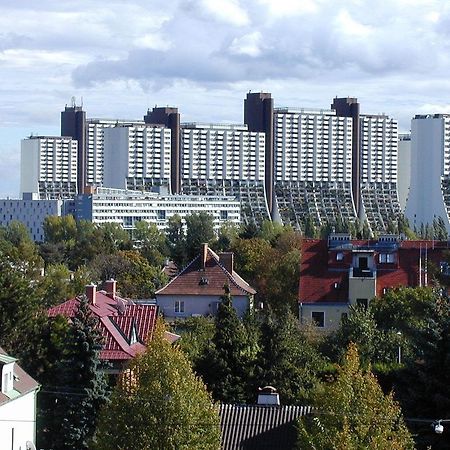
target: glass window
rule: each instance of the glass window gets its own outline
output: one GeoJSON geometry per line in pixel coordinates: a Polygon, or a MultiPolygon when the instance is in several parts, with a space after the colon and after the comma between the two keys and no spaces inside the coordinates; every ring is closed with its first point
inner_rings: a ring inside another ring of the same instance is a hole
{"type": "Polygon", "coordinates": [[[184,313],[184,301],[177,301],[179,300],[175,301],[175,310],[174,308],[175,313],[184,313]]]}
{"type": "Polygon", "coordinates": [[[311,318],[313,323],[315,326],[323,328],[324,326],[324,312],[320,312],[314,311],[311,314],[311,318]]]}

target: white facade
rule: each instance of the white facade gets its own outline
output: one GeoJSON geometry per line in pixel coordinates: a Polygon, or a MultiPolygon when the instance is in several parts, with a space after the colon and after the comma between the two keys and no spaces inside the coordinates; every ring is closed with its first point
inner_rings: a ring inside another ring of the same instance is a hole
{"type": "Polygon", "coordinates": [[[323,225],[329,221],[342,222],[354,222],[356,215],[352,194],[352,118],[337,116],[334,110],[321,110],[286,108],[275,108],[274,113],[274,152],[275,196],[277,211],[282,222],[301,229],[305,228],[307,219],[317,226],[323,225]]]}
{"type": "Polygon", "coordinates": [[[43,224],[46,217],[51,216],[59,216],[63,215],[63,206],[65,202],[62,200],[49,200],[31,199],[27,200],[7,199],[0,199],[0,226],[8,226],[11,222],[16,221],[22,222],[27,228],[31,238],[37,242],[42,242],[44,238],[43,224]]]}
{"type": "Polygon", "coordinates": [[[450,231],[449,215],[450,211],[450,115],[436,114],[434,115],[418,115],[413,118],[411,125],[411,184],[406,209],[406,215],[411,226],[419,229],[421,225],[432,224],[434,219],[441,217],[444,221],[448,231],[450,231]]]}
{"type": "Polygon", "coordinates": [[[397,183],[397,177],[398,136],[398,125],[397,121],[384,115],[362,115],[360,118],[360,130],[361,144],[360,148],[361,174],[361,184],[377,182],[388,183],[397,183]]]}
{"type": "Polygon", "coordinates": [[[94,118],[86,120],[86,183],[95,186],[103,186],[104,166],[104,130],[110,128],[122,125],[144,125],[144,121],[134,121],[105,119],[97,119],[94,118]]]}
{"type": "Polygon", "coordinates": [[[398,164],[398,180],[397,184],[399,201],[402,211],[405,211],[411,179],[411,136],[409,132],[408,134],[399,134],[398,151],[397,166],[398,164]]]}
{"type": "Polygon", "coordinates": [[[71,198],[77,193],[77,142],[68,137],[33,136],[29,138],[21,141],[21,165],[20,194],[27,193],[31,193],[38,194],[39,198],[46,199],[71,198]]]}
{"type": "Polygon", "coordinates": [[[260,132],[249,132],[246,125],[221,125],[192,123],[194,124],[182,124],[181,139],[182,167],[182,179],[247,180],[264,180],[265,155],[264,151],[265,145],[265,134],[260,132]]]}
{"type": "Polygon", "coordinates": [[[108,187],[123,189],[140,188],[147,190],[154,186],[165,187],[166,192],[170,192],[171,157],[171,130],[163,127],[150,125],[128,126],[118,126],[104,129],[104,175],[103,184],[108,187]]]}
{"type": "Polygon", "coordinates": [[[335,116],[335,110],[314,110],[283,108],[276,108],[275,113],[274,142],[275,150],[275,181],[340,182],[351,182],[352,172],[352,118],[335,116]]]}
{"type": "Polygon", "coordinates": [[[77,197],[76,213],[78,218],[89,220],[95,223],[115,222],[121,224],[124,229],[133,230],[137,222],[143,220],[154,223],[162,230],[166,227],[169,219],[177,213],[183,220],[188,214],[204,212],[213,216],[214,225],[216,232],[225,223],[233,223],[237,225],[241,223],[240,204],[235,198],[222,196],[213,197],[205,196],[171,195],[162,195],[150,192],[132,191],[104,188],[98,188],[96,194],[81,196],[77,197]]]}

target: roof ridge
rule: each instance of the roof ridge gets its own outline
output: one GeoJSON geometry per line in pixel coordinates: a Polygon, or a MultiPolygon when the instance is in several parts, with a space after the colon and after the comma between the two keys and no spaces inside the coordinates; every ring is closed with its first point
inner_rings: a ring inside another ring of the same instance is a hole
{"type": "Polygon", "coordinates": [[[188,263],[178,274],[174,277],[164,286],[157,291],[156,290],[155,295],[159,293],[163,290],[167,288],[169,286],[183,274],[199,257],[200,259],[200,255],[198,255],[188,263]]]}
{"type": "MultiPolygon", "coordinates": [[[[220,260],[216,261],[220,268],[224,271],[227,276],[235,286],[235,287],[248,294],[252,294],[253,293],[248,290],[244,289],[243,287],[238,284],[234,278],[234,275],[229,272],[228,271],[220,262],[220,260]]],[[[251,286],[244,280],[233,270],[233,271],[245,284],[251,288],[251,286]]]]}

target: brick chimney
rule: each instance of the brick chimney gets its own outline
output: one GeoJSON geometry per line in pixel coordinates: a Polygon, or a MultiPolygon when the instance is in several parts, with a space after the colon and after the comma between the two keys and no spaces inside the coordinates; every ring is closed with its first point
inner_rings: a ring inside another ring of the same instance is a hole
{"type": "Polygon", "coordinates": [[[89,304],[95,305],[96,303],[96,290],[97,286],[94,284],[89,284],[91,285],[86,285],[85,289],[85,293],[88,300],[89,304]]]}
{"type": "Polygon", "coordinates": [[[201,246],[201,252],[200,256],[201,268],[203,270],[205,270],[206,265],[206,261],[208,252],[208,243],[202,243],[201,246]]]}
{"type": "Polygon", "coordinates": [[[224,252],[219,255],[219,261],[222,266],[231,274],[233,273],[234,263],[234,254],[231,252],[224,252]]]}
{"type": "Polygon", "coordinates": [[[111,279],[104,282],[104,290],[106,291],[106,295],[112,299],[115,299],[116,293],[116,284],[117,284],[116,280],[115,280],[111,278],[111,279]]]}

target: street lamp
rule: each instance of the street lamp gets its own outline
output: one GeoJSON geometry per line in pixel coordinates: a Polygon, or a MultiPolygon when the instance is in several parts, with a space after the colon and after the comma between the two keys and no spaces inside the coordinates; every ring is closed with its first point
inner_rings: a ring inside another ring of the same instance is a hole
{"type": "Polygon", "coordinates": [[[402,334],[399,330],[397,333],[398,337],[399,335],[398,348],[397,361],[400,366],[401,363],[401,338],[402,334]]]}

